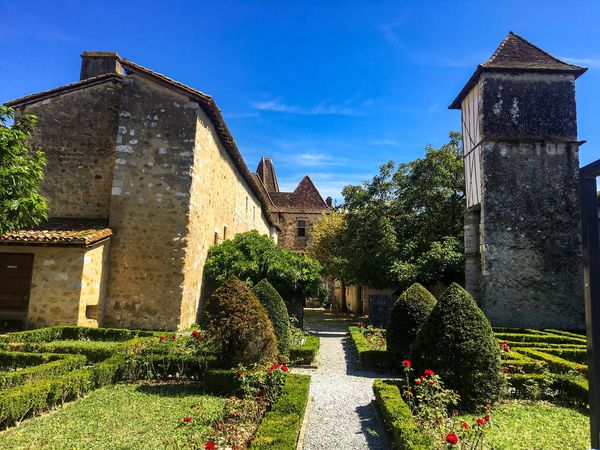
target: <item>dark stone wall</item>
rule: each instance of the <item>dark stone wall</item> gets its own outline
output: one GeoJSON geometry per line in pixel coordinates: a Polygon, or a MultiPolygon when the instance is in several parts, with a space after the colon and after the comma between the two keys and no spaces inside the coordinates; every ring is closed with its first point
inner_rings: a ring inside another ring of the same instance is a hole
{"type": "Polygon", "coordinates": [[[60,95],[18,108],[17,114],[32,114],[38,116],[38,123],[30,142],[32,148],[44,152],[47,159],[47,166],[45,170],[45,179],[42,185],[42,194],[46,197],[51,217],[108,218],[110,209],[112,178],[115,154],[115,147],[121,90],[121,83],[116,81],[107,82],[60,95]]]}
{"type": "Polygon", "coordinates": [[[577,140],[575,92],[575,82],[572,76],[564,75],[534,74],[511,75],[510,74],[486,74],[483,78],[483,133],[486,139],[500,138],[507,139],[524,139],[533,140],[556,139],[577,140]]]}
{"type": "Polygon", "coordinates": [[[481,306],[494,326],[584,328],[584,316],[580,208],[578,182],[578,144],[549,142],[528,143],[486,142],[483,146],[483,175],[484,193],[481,208],[482,232],[482,293],[481,306]]]}
{"type": "Polygon", "coordinates": [[[398,299],[398,295],[386,295],[376,294],[369,296],[369,312],[368,312],[370,324],[376,327],[386,327],[388,321],[394,304],[398,299]]]}

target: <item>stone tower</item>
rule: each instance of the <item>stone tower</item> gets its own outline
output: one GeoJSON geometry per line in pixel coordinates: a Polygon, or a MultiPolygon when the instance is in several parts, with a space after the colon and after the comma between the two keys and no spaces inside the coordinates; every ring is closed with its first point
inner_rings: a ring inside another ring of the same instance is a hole
{"type": "Polygon", "coordinates": [[[489,60],[479,66],[450,107],[462,110],[467,206],[465,219],[466,287],[476,298],[494,326],[584,328],[584,317],[578,172],[579,164],[575,96],[575,80],[588,69],[562,62],[511,31],[489,60]]]}

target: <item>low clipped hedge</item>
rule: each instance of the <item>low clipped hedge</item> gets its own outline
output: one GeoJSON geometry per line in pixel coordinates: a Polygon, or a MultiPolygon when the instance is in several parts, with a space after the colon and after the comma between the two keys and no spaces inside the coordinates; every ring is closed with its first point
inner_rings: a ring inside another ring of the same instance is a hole
{"type": "Polygon", "coordinates": [[[80,355],[35,354],[19,352],[6,352],[2,351],[0,356],[3,360],[10,359],[18,370],[0,371],[0,389],[6,389],[44,378],[61,375],[80,368],[84,366],[87,360],[85,356],[80,355]],[[35,365],[29,365],[36,360],[35,365]]]}
{"type": "Polygon", "coordinates": [[[306,336],[305,341],[300,345],[292,344],[289,349],[289,360],[294,365],[308,365],[314,362],[318,353],[320,345],[320,339],[316,336],[306,336]]]}
{"type": "Polygon", "coordinates": [[[548,333],[531,333],[533,332],[525,333],[500,333],[496,332],[495,337],[499,340],[505,340],[513,343],[530,342],[541,342],[549,344],[553,343],[556,344],[570,344],[585,345],[585,338],[560,335],[556,335],[548,333]]]}
{"type": "Polygon", "coordinates": [[[533,382],[539,386],[546,385],[557,393],[557,397],[548,400],[557,400],[564,404],[581,408],[586,408],[589,401],[589,387],[586,379],[564,375],[554,375],[549,381],[546,374],[514,374],[509,377],[510,387],[514,389],[512,396],[516,398],[522,398],[530,401],[527,385],[533,382]]]}
{"type": "Polygon", "coordinates": [[[57,326],[55,327],[48,327],[25,331],[8,333],[0,336],[0,341],[6,342],[39,343],[45,342],[70,340],[77,341],[125,341],[140,337],[149,337],[158,335],[159,332],[110,328],[94,328],[70,326],[57,326]]]}
{"type": "Polygon", "coordinates": [[[584,373],[587,373],[587,366],[570,361],[538,349],[528,348],[520,348],[519,352],[531,358],[541,360],[548,364],[549,371],[557,373],[566,373],[570,371],[575,371],[579,369],[584,373]]]}
{"type": "Polygon", "coordinates": [[[361,328],[354,326],[350,326],[349,330],[351,338],[357,351],[359,360],[364,369],[384,369],[389,367],[390,363],[390,359],[388,353],[384,350],[379,350],[373,349],[368,340],[359,329],[361,328]]]}
{"type": "Polygon", "coordinates": [[[266,413],[257,431],[254,439],[248,448],[256,450],[265,449],[292,450],[296,449],[299,434],[302,424],[308,400],[310,380],[310,376],[292,374],[287,376],[283,392],[275,402],[270,411],[266,413]]]}
{"type": "Polygon", "coordinates": [[[432,448],[432,444],[428,437],[423,434],[418,428],[409,407],[402,398],[398,385],[390,381],[380,379],[376,379],[373,384],[373,388],[378,408],[381,414],[395,446],[398,450],[428,450],[432,448]]]}

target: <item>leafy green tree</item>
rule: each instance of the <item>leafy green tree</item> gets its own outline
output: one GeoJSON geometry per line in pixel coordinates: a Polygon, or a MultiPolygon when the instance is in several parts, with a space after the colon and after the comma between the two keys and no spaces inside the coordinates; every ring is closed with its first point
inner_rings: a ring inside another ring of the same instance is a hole
{"type": "Polygon", "coordinates": [[[452,132],[448,143],[438,149],[427,145],[425,157],[397,165],[391,161],[381,166],[379,174],[361,185],[346,186],[343,191],[346,226],[346,255],[352,255],[347,271],[357,283],[377,287],[398,287],[405,289],[413,283],[418,282],[428,285],[438,282],[449,284],[456,281],[461,282],[464,262],[463,255],[463,216],[465,204],[463,156],[460,133],[452,132]]]}
{"type": "Polygon", "coordinates": [[[308,254],[322,265],[324,275],[345,281],[349,279],[349,260],[351,256],[348,252],[349,239],[348,238],[345,214],[341,212],[333,212],[330,214],[324,215],[321,220],[312,227],[308,249],[308,254]]]}
{"type": "Polygon", "coordinates": [[[29,114],[14,120],[14,111],[10,108],[0,105],[0,234],[39,224],[47,218],[47,206],[45,200],[38,192],[44,176],[43,172],[46,161],[42,152],[33,152],[27,149],[26,141],[32,134],[37,119],[29,114]]]}
{"type": "Polygon", "coordinates": [[[278,343],[279,353],[282,357],[288,355],[290,336],[290,323],[286,306],[283,299],[271,284],[265,279],[264,279],[254,286],[253,291],[258,298],[265,309],[272,324],[278,343]]]}
{"type": "Polygon", "coordinates": [[[276,245],[272,239],[254,230],[238,234],[232,240],[227,240],[210,249],[205,267],[205,273],[209,281],[219,284],[231,276],[235,276],[252,286],[264,279],[268,280],[281,296],[286,300],[311,296],[317,292],[321,267],[317,261],[294,253],[276,245]]]}

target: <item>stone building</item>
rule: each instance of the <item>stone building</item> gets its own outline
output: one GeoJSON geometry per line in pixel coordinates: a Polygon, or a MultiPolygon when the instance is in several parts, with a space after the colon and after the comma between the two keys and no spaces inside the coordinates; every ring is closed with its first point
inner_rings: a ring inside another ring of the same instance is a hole
{"type": "Polygon", "coordinates": [[[462,110],[467,206],[465,217],[466,286],[476,298],[494,326],[580,328],[584,327],[584,314],[578,169],[580,141],[577,136],[575,81],[586,69],[561,61],[517,35],[510,33],[488,61],[480,65],[450,107],[462,110]]]}
{"type": "Polygon", "coordinates": [[[237,233],[253,229],[277,239],[277,214],[270,213],[273,205],[263,186],[248,169],[213,99],[205,94],[120,57],[116,53],[86,52],[82,55],[81,79],[77,82],[8,102],[18,114],[34,114],[40,119],[29,146],[44,151],[48,160],[42,192],[47,199],[52,220],[40,227],[3,236],[0,240],[0,317],[26,319],[28,326],[75,325],[181,329],[196,321],[205,259],[210,246],[237,233]]]}
{"type": "Polygon", "coordinates": [[[312,226],[320,221],[323,216],[331,211],[332,201],[331,196],[324,201],[308,174],[303,178],[293,192],[281,192],[272,159],[263,157],[259,163],[255,176],[261,183],[272,202],[280,229],[278,238],[280,246],[305,255],[312,226]]]}

